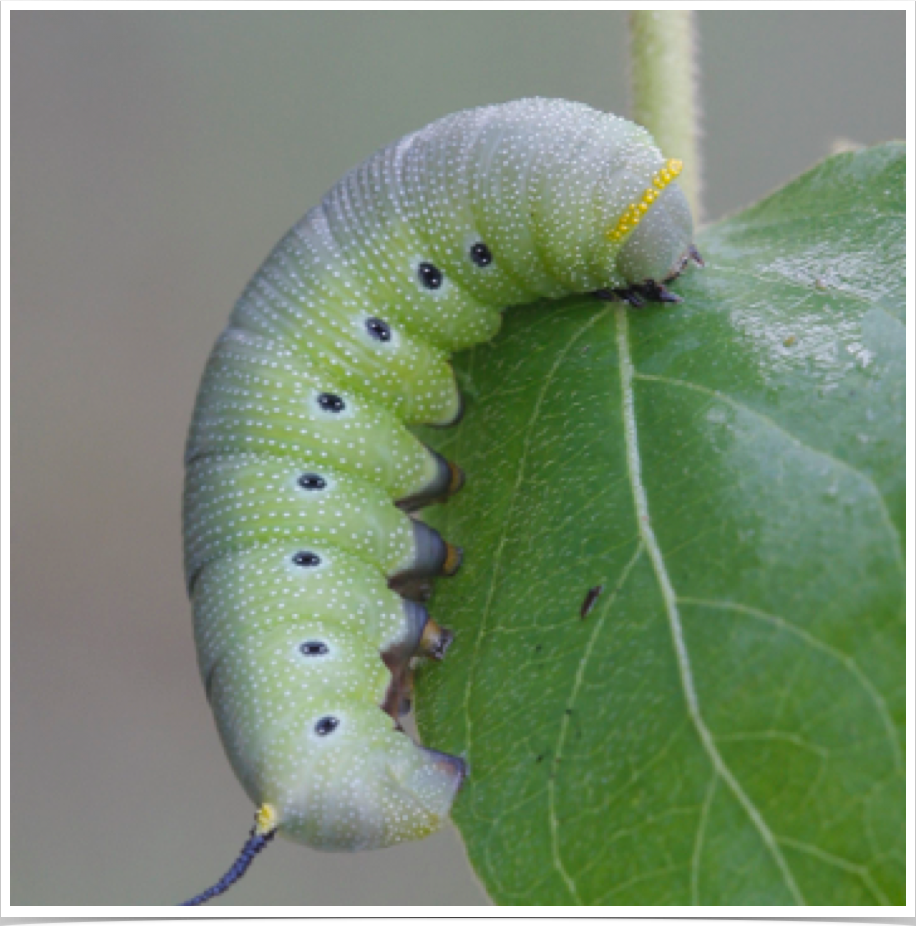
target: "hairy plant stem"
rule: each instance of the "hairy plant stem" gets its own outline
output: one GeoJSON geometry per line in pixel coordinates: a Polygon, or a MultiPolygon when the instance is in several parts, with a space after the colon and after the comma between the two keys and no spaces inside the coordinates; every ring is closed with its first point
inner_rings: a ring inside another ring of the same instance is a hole
{"type": "Polygon", "coordinates": [[[701,189],[701,161],[699,147],[699,105],[697,97],[697,46],[693,11],[673,11],[645,10],[629,12],[632,98],[632,119],[649,130],[666,157],[675,157],[684,161],[684,169],[678,181],[690,204],[697,222],[702,218],[701,189]]]}

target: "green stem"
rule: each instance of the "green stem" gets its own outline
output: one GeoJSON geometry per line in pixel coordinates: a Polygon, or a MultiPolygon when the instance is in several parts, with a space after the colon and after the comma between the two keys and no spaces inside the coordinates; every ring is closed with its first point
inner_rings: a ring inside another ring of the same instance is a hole
{"type": "Polygon", "coordinates": [[[630,12],[629,19],[633,99],[632,118],[650,132],[665,156],[680,158],[685,164],[678,181],[690,204],[697,222],[701,217],[701,163],[699,147],[699,107],[697,99],[697,49],[693,11],[669,11],[646,10],[630,12]]]}

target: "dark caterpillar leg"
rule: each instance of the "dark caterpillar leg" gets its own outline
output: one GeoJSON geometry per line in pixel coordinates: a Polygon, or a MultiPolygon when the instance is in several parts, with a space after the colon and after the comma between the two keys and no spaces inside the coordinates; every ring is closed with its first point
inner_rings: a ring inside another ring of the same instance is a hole
{"type": "Polygon", "coordinates": [[[676,279],[683,271],[688,263],[692,262],[701,267],[706,265],[695,246],[691,245],[684,254],[673,271],[661,282],[646,280],[620,289],[602,289],[594,291],[593,295],[600,299],[608,301],[623,301],[635,308],[641,308],[646,302],[661,303],[679,303],[683,298],[668,290],[664,284],[676,279]]]}
{"type": "MultiPolygon", "coordinates": [[[[431,578],[438,575],[453,576],[460,567],[463,553],[461,549],[443,540],[436,531],[419,521],[414,521],[416,559],[408,568],[389,578],[389,587],[398,592],[404,598],[420,602],[428,600],[432,592],[431,578]]],[[[413,494],[396,502],[396,506],[409,513],[435,503],[444,502],[463,488],[465,479],[464,472],[458,466],[430,448],[426,448],[436,461],[436,473],[429,484],[413,494]]],[[[455,424],[463,416],[465,404],[462,396],[456,419],[448,424],[455,424]]]]}
{"type": "Polygon", "coordinates": [[[454,638],[454,633],[440,626],[430,618],[425,627],[417,649],[417,655],[429,657],[438,661],[444,658],[446,652],[454,638]]]}
{"type": "Polygon", "coordinates": [[[380,708],[396,720],[409,711],[413,687],[412,659],[416,656],[425,656],[439,661],[443,658],[454,636],[451,632],[439,626],[429,615],[425,607],[413,601],[403,601],[407,629],[404,639],[381,654],[382,659],[391,674],[391,680],[380,708]]]}
{"type": "MultiPolygon", "coordinates": [[[[414,683],[414,674],[410,658],[398,666],[394,666],[394,660],[389,665],[389,659],[385,653],[382,657],[393,674],[381,708],[395,720],[408,714],[412,707],[412,699],[414,683]]],[[[441,661],[453,638],[453,634],[437,625],[430,619],[427,624],[427,628],[432,627],[424,636],[424,641],[416,651],[416,655],[425,656],[441,661]]]]}
{"type": "Polygon", "coordinates": [[[691,245],[684,254],[675,268],[662,282],[670,282],[679,276],[683,271],[688,263],[692,262],[701,268],[705,266],[705,262],[694,245],[691,245]]]}
{"type": "MultiPolygon", "coordinates": [[[[392,717],[400,729],[398,718],[410,711],[413,686],[412,658],[416,655],[441,660],[454,636],[434,622],[420,602],[428,600],[432,591],[430,579],[438,575],[453,576],[460,568],[463,554],[461,549],[445,541],[437,531],[420,521],[414,520],[415,557],[411,564],[388,580],[389,587],[402,596],[407,615],[408,633],[402,642],[381,655],[391,674],[391,680],[381,707],[392,717]]],[[[404,511],[411,512],[430,504],[445,501],[464,487],[464,473],[457,465],[430,449],[437,463],[436,474],[428,486],[395,504],[404,511]]],[[[453,769],[459,777],[463,777],[464,767],[461,761],[443,754],[443,758],[461,764],[461,770],[453,769]]],[[[455,424],[464,415],[463,399],[458,412],[451,424],[455,424]]]]}
{"type": "Polygon", "coordinates": [[[687,253],[684,264],[689,260],[693,261],[697,266],[704,267],[705,263],[703,259],[694,245],[691,245],[687,253]]]}
{"type": "Polygon", "coordinates": [[[444,501],[459,491],[463,487],[465,479],[463,471],[455,464],[449,461],[434,451],[428,451],[436,458],[437,468],[436,474],[432,481],[426,487],[410,496],[396,501],[397,506],[405,511],[411,512],[432,504],[444,501]]]}
{"type": "Polygon", "coordinates": [[[405,600],[403,604],[405,617],[406,631],[403,639],[387,650],[381,653],[381,658],[391,674],[391,680],[382,703],[380,707],[396,721],[404,712],[405,701],[409,703],[413,685],[411,666],[411,660],[417,652],[429,621],[429,616],[425,607],[413,601],[405,600]]]}
{"type": "Polygon", "coordinates": [[[626,288],[611,290],[601,289],[593,293],[597,298],[608,301],[625,301],[632,307],[637,308],[644,306],[646,302],[663,303],[680,303],[682,298],[669,290],[661,283],[654,281],[648,280],[641,283],[632,284],[626,288]]]}
{"type": "Polygon", "coordinates": [[[410,712],[412,704],[413,680],[413,673],[408,663],[396,671],[392,670],[392,678],[380,708],[396,721],[410,712]]]}
{"type": "Polygon", "coordinates": [[[409,567],[389,578],[389,587],[396,591],[404,597],[419,600],[427,600],[431,590],[429,579],[438,576],[452,576],[459,570],[462,559],[462,550],[444,540],[437,531],[420,521],[414,521],[415,557],[409,567]]]}

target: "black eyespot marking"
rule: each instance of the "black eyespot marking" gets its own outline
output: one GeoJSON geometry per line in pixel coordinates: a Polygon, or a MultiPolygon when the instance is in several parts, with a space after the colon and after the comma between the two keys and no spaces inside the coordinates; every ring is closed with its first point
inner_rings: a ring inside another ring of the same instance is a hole
{"type": "Polygon", "coordinates": [[[325,489],[327,484],[325,479],[318,474],[306,473],[299,477],[298,484],[301,488],[312,491],[325,489]]]}
{"type": "Polygon", "coordinates": [[[293,562],[297,565],[305,567],[313,567],[321,564],[321,559],[317,554],[307,551],[303,551],[296,553],[293,557],[293,562]]]}
{"type": "Polygon", "coordinates": [[[339,720],[332,716],[327,716],[320,719],[315,726],[315,732],[320,736],[326,736],[333,732],[339,725],[339,720]]]}
{"type": "Polygon", "coordinates": [[[304,655],[309,657],[325,655],[330,651],[326,644],[320,641],[308,641],[300,645],[300,652],[304,655]]]}
{"type": "Polygon", "coordinates": [[[492,254],[488,247],[482,242],[477,242],[470,247],[470,256],[473,263],[480,267],[485,267],[492,263],[492,254]]]}
{"type": "Polygon", "coordinates": [[[342,398],[336,395],[328,393],[322,393],[318,398],[318,403],[321,409],[327,411],[334,413],[338,413],[344,410],[346,406],[342,398]]]}
{"type": "Polygon", "coordinates": [[[381,342],[386,342],[391,340],[391,330],[389,325],[384,321],[376,317],[372,317],[366,320],[366,328],[371,337],[381,342]]]}
{"type": "Polygon", "coordinates": [[[427,262],[421,262],[418,268],[418,276],[422,284],[427,288],[432,290],[437,289],[442,285],[443,279],[443,273],[434,265],[427,262]]]}

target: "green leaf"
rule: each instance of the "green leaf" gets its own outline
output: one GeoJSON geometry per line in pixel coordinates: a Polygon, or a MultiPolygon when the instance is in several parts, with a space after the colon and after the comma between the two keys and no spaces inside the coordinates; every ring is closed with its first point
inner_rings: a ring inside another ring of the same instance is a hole
{"type": "Polygon", "coordinates": [[[418,721],[426,743],[467,757],[471,774],[453,812],[472,862],[493,899],[501,904],[768,905],[904,904],[904,330],[905,148],[893,144],[831,158],[765,201],[703,232],[698,242],[708,266],[686,272],[674,285],[684,304],[638,310],[582,298],[512,310],[498,339],[455,359],[469,400],[465,421],[455,430],[423,435],[468,472],[465,490],[430,518],[466,555],[458,577],[440,581],[430,610],[457,635],[445,663],[421,672],[418,721]],[[603,591],[586,617],[579,612],[590,588],[603,591]]]}

